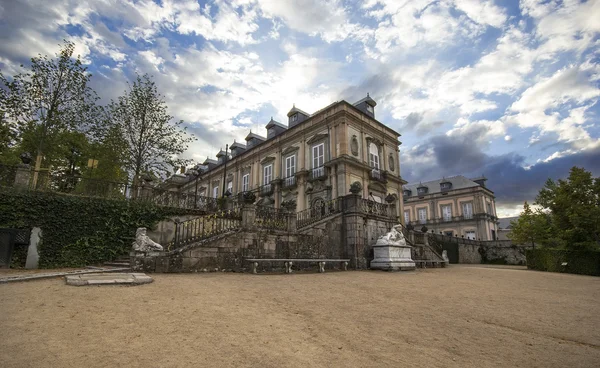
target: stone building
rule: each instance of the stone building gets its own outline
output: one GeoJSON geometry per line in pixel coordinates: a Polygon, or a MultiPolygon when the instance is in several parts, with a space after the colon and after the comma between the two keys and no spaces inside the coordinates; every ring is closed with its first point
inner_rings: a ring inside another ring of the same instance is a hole
{"type": "Polygon", "coordinates": [[[496,213],[495,198],[494,194],[484,183],[488,180],[483,177],[471,179],[459,175],[452,177],[440,179],[422,183],[408,184],[403,187],[403,219],[406,224],[412,224],[417,230],[426,225],[429,232],[440,234],[479,240],[496,240],[498,236],[498,219],[496,213]]]}
{"type": "Polygon", "coordinates": [[[233,141],[226,153],[222,150],[216,154],[216,160],[208,158],[202,164],[182,175],[175,175],[165,183],[168,188],[201,197],[219,198],[225,193],[234,197],[246,192],[255,192],[258,206],[295,208],[297,212],[321,206],[328,201],[346,195],[352,183],[359,182],[362,186],[362,197],[376,202],[393,201],[396,205],[398,217],[402,212],[401,188],[406,182],[400,177],[399,146],[400,134],[375,119],[376,102],[368,95],[354,104],[343,101],[335,102],[312,114],[307,113],[294,106],[287,114],[287,125],[271,119],[266,125],[267,137],[250,132],[243,143],[233,141]]]}

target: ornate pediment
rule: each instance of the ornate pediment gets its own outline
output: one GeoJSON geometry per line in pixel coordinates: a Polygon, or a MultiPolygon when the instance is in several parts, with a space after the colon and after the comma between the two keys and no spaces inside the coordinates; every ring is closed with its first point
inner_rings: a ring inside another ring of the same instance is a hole
{"type": "Polygon", "coordinates": [[[263,165],[265,165],[271,163],[275,161],[275,157],[271,156],[269,156],[264,158],[259,162],[263,165]]]}
{"type": "Polygon", "coordinates": [[[299,149],[299,147],[297,146],[290,146],[288,147],[282,151],[282,155],[286,155],[297,152],[299,149]]]}
{"type": "Polygon", "coordinates": [[[381,147],[383,146],[383,142],[377,138],[371,137],[366,137],[366,141],[368,146],[370,143],[374,143],[376,146],[381,147]]]}
{"type": "Polygon", "coordinates": [[[328,139],[328,134],[317,134],[306,141],[308,142],[306,143],[311,144],[316,143],[325,140],[327,137],[328,139]]]}

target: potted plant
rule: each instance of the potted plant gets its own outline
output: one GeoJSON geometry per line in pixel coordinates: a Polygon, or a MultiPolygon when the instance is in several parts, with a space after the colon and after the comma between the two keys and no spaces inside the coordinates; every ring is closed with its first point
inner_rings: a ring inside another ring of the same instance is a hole
{"type": "Polygon", "coordinates": [[[423,233],[427,233],[428,229],[426,226],[424,226],[421,228],[421,232],[423,233]]]}

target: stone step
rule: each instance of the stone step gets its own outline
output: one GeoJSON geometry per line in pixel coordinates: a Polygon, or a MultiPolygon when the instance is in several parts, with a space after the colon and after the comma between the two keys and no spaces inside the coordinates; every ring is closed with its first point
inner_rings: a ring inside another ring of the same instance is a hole
{"type": "Polygon", "coordinates": [[[128,261],[126,262],[121,262],[114,261],[110,262],[106,262],[102,264],[105,266],[116,267],[130,267],[130,263],[128,261]]]}

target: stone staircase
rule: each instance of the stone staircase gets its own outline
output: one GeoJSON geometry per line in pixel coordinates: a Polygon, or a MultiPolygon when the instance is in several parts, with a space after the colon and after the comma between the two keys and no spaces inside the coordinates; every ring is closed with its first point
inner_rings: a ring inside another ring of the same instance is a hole
{"type": "Polygon", "coordinates": [[[129,255],[123,255],[118,257],[114,260],[106,262],[103,263],[103,266],[107,267],[126,268],[130,268],[130,259],[129,255]]]}
{"type": "Polygon", "coordinates": [[[449,264],[442,256],[442,249],[436,244],[431,244],[426,234],[407,229],[401,225],[403,234],[408,245],[412,246],[411,253],[412,258],[415,263],[417,268],[432,268],[445,267],[449,264]]]}

